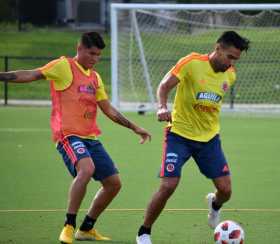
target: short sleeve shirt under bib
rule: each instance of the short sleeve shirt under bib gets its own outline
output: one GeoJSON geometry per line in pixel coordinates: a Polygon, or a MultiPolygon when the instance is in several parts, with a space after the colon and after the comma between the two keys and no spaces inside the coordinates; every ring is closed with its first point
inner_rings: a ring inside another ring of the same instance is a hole
{"type": "Polygon", "coordinates": [[[219,114],[221,109],[221,105],[225,94],[231,85],[232,86],[236,78],[235,71],[233,67],[224,72],[215,72],[210,64],[208,56],[196,53],[191,53],[191,54],[179,60],[178,62],[169,72],[177,77],[180,81],[177,87],[172,113],[171,131],[191,140],[206,142],[213,138],[218,133],[220,128],[219,121],[219,114]]]}
{"type": "MultiPolygon", "coordinates": [[[[54,82],[54,88],[59,91],[68,88],[71,84],[73,77],[70,64],[69,63],[66,57],[64,57],[64,56],[60,58],[52,61],[44,66],[40,68],[41,71],[48,81],[49,80],[53,80],[54,82]]],[[[108,97],[104,88],[104,85],[102,80],[99,74],[95,71],[94,71],[97,77],[98,81],[98,88],[96,91],[96,100],[99,101],[103,100],[108,99],[108,97]]],[[[79,68],[84,74],[88,75],[90,74],[90,70],[86,70],[80,65],[76,62],[76,63],[79,68]]]]}

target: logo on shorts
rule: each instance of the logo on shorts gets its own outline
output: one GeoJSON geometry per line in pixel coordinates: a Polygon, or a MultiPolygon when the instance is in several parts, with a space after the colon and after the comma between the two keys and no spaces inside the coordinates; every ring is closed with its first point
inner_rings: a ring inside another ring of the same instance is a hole
{"type": "Polygon", "coordinates": [[[85,153],[85,148],[81,147],[82,148],[79,148],[76,150],[78,154],[82,154],[85,153]]]}
{"type": "Polygon", "coordinates": [[[174,165],[175,164],[167,164],[166,169],[168,172],[173,172],[175,168],[174,165]]]}
{"type": "Polygon", "coordinates": [[[225,165],[222,171],[222,172],[226,173],[230,171],[229,170],[228,165],[225,165]]]}
{"type": "Polygon", "coordinates": [[[85,153],[86,149],[85,144],[84,146],[83,142],[79,141],[78,141],[71,143],[71,145],[75,151],[79,154],[81,154],[85,153]]]}
{"type": "Polygon", "coordinates": [[[178,154],[174,153],[167,153],[165,162],[168,163],[177,163],[178,159],[178,154]]]}
{"type": "Polygon", "coordinates": [[[167,155],[165,156],[170,157],[178,157],[178,154],[174,153],[167,153],[167,155]]]}
{"type": "Polygon", "coordinates": [[[84,147],[86,146],[82,143],[84,142],[78,141],[71,143],[71,145],[73,148],[74,149],[81,148],[79,147],[84,147]]]}

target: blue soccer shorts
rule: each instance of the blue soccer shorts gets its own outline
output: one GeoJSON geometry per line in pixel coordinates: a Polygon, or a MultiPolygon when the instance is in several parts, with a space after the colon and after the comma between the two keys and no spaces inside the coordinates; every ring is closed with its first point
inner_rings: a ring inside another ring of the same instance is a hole
{"type": "Polygon", "coordinates": [[[83,158],[90,157],[94,164],[95,168],[94,175],[91,177],[97,181],[101,181],[106,178],[113,175],[119,173],[113,162],[111,158],[104,148],[102,144],[97,140],[87,139],[81,138],[77,136],[68,136],[61,141],[57,145],[57,149],[62,156],[64,162],[70,173],[74,177],[76,177],[77,173],[75,166],[78,161],[83,158]]]}
{"type": "Polygon", "coordinates": [[[213,179],[223,176],[230,175],[229,168],[222,149],[220,139],[218,134],[208,142],[202,142],[190,140],[172,132],[167,128],[163,148],[163,154],[161,168],[160,173],[160,177],[180,177],[182,168],[185,163],[192,157],[196,163],[199,168],[200,172],[208,178],[213,179]]]}

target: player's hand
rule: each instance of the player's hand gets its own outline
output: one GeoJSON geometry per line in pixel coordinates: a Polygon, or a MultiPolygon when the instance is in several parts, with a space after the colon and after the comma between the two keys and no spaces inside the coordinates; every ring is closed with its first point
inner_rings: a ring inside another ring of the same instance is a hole
{"type": "Polygon", "coordinates": [[[158,121],[164,121],[171,122],[171,112],[166,108],[160,108],[159,110],[158,108],[157,115],[158,121]]]}
{"type": "Polygon", "coordinates": [[[147,140],[151,141],[151,134],[144,129],[139,127],[135,127],[133,131],[137,134],[140,135],[141,138],[140,143],[141,144],[145,143],[147,140]]]}

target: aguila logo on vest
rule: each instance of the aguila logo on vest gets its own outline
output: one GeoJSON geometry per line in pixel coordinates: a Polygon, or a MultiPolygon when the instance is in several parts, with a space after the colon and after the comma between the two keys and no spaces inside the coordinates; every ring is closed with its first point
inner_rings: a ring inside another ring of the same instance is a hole
{"type": "Polygon", "coordinates": [[[196,97],[198,101],[199,100],[206,100],[211,101],[217,103],[220,101],[221,101],[222,97],[219,95],[215,93],[211,92],[199,92],[196,97]]]}

